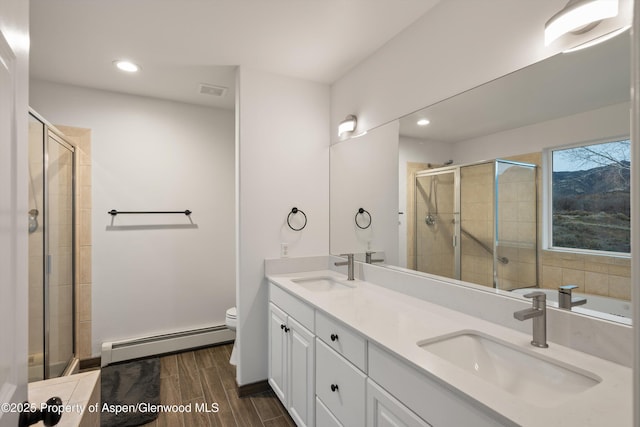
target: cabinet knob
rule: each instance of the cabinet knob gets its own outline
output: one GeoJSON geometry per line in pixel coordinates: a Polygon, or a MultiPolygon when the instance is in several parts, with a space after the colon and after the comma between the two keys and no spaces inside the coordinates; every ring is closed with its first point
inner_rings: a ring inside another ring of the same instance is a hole
{"type": "Polygon", "coordinates": [[[291,329],[285,326],[284,328],[284,332],[286,333],[291,329]]]}
{"type": "Polygon", "coordinates": [[[58,424],[62,416],[61,408],[62,404],[62,400],[58,397],[52,397],[46,401],[46,406],[44,406],[40,409],[30,410],[30,406],[28,402],[24,402],[22,411],[19,416],[19,427],[26,427],[37,423],[41,421],[46,427],[53,426],[58,424]]]}
{"type": "Polygon", "coordinates": [[[338,391],[339,388],[337,384],[331,384],[331,391],[334,392],[338,391]]]}
{"type": "Polygon", "coordinates": [[[284,325],[286,324],[281,324],[280,326],[282,330],[284,330],[286,326],[284,325]]]}
{"type": "Polygon", "coordinates": [[[336,334],[331,334],[330,337],[331,341],[333,341],[334,342],[338,340],[338,335],[336,334]]]}

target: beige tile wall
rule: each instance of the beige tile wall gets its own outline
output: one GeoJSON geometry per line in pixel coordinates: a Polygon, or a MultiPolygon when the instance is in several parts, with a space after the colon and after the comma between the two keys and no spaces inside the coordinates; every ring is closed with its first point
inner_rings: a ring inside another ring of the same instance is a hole
{"type": "Polygon", "coordinates": [[[455,277],[455,265],[454,248],[452,244],[454,225],[454,211],[453,188],[455,184],[453,173],[435,176],[418,178],[418,190],[416,194],[417,201],[416,205],[417,219],[416,223],[418,240],[416,256],[417,270],[446,277],[455,277]],[[428,225],[425,221],[428,214],[434,215],[435,221],[434,225],[428,225]],[[437,183],[432,185],[432,181],[437,183]]]}
{"type": "Polygon", "coordinates": [[[475,241],[471,236],[483,243],[486,247],[493,250],[494,230],[493,219],[494,215],[493,166],[492,162],[464,167],[460,171],[460,182],[461,204],[460,208],[461,234],[460,239],[461,261],[461,280],[487,286],[493,287],[493,255],[475,241]]]}
{"type": "Polygon", "coordinates": [[[92,202],[91,195],[91,131],[87,129],[56,125],[56,126],[76,148],[76,237],[77,259],[75,271],[76,287],[76,318],[75,322],[76,340],[76,357],[82,360],[91,357],[92,299],[92,281],[91,256],[92,250],[91,217],[92,202]]]}

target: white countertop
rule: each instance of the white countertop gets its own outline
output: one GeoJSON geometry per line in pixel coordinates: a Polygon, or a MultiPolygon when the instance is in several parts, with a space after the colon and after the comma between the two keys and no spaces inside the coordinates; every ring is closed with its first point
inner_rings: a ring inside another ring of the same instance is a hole
{"type": "Polygon", "coordinates": [[[632,426],[632,369],[550,342],[548,348],[542,349],[531,346],[531,334],[526,334],[372,284],[358,280],[351,282],[356,287],[320,292],[309,291],[290,279],[330,276],[342,281],[347,277],[330,270],[323,270],[268,276],[269,281],[318,309],[334,317],[358,331],[370,341],[379,345],[435,379],[447,384],[462,397],[466,395],[522,426],[568,427],[603,426],[607,425],[619,427],[632,426]],[[467,372],[443,359],[421,348],[415,343],[462,330],[478,331],[515,345],[529,352],[533,352],[592,373],[603,379],[600,383],[561,402],[556,406],[543,408],[530,404],[490,383],[467,372]]]}

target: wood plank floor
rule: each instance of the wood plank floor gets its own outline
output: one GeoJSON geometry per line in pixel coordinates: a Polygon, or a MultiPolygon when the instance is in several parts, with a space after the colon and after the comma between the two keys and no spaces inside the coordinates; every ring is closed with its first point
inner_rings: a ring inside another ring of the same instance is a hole
{"type": "Polygon", "coordinates": [[[235,381],[235,367],[229,361],[232,344],[228,344],[161,357],[161,404],[191,404],[192,413],[162,412],[155,421],[144,425],[150,427],[220,427],[295,427],[295,424],[272,391],[265,392],[247,397],[239,398],[235,381]],[[211,409],[217,404],[218,412],[195,411],[196,404],[205,405],[211,409]]]}

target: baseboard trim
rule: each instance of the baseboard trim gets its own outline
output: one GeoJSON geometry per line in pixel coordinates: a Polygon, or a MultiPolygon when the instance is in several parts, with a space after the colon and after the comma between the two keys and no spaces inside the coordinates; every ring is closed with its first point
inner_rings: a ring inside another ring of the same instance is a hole
{"type": "Polygon", "coordinates": [[[89,370],[93,369],[100,368],[101,364],[101,358],[99,357],[95,357],[93,358],[83,359],[79,361],[79,371],[89,370]]]}
{"type": "Polygon", "coordinates": [[[267,380],[262,381],[258,382],[241,386],[237,385],[238,395],[240,397],[244,397],[255,394],[260,393],[271,390],[270,386],[267,380]]]}

